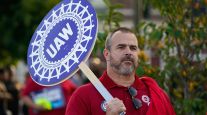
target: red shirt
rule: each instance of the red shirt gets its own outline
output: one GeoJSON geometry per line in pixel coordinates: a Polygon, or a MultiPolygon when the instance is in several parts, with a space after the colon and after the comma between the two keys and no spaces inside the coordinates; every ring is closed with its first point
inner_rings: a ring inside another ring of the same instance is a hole
{"type": "MultiPolygon", "coordinates": [[[[71,81],[67,80],[66,81],[62,83],[59,85],[53,86],[56,87],[60,86],[60,87],[62,91],[65,102],[65,106],[61,108],[55,109],[48,111],[36,112],[31,108],[29,108],[29,114],[32,115],[64,115],[65,113],[67,103],[73,92],[75,91],[76,87],[71,81]]],[[[36,83],[29,77],[26,82],[25,88],[21,91],[21,96],[27,96],[31,97],[31,95],[33,92],[37,92],[47,88],[53,88],[51,87],[47,87],[39,85],[36,83]]]]}
{"type": "MultiPolygon", "coordinates": [[[[83,86],[82,86],[75,91],[70,100],[67,107],[66,114],[67,115],[103,115],[107,114],[103,111],[102,106],[104,99],[95,88],[91,83],[83,86]]],[[[106,72],[103,72],[105,73],[101,76],[100,80],[113,97],[116,97],[122,100],[123,101],[126,108],[127,109],[126,112],[127,115],[145,115],[148,109],[148,107],[150,103],[149,93],[147,88],[141,80],[136,76],[135,77],[135,81],[133,85],[131,86],[134,87],[136,89],[138,94],[137,94],[135,98],[137,98],[141,100],[142,102],[142,107],[138,109],[138,110],[134,108],[131,97],[128,91],[128,88],[126,87],[120,86],[114,83],[108,76],[106,72]]]]}

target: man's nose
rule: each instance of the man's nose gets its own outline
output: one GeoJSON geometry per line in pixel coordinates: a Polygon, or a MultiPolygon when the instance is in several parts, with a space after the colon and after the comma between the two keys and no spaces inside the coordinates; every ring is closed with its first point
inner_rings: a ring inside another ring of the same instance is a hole
{"type": "Polygon", "coordinates": [[[132,54],[128,53],[126,53],[125,56],[128,57],[132,57],[132,54]]]}
{"type": "Polygon", "coordinates": [[[125,50],[125,55],[130,56],[132,55],[132,52],[130,48],[128,47],[126,47],[125,50]]]}

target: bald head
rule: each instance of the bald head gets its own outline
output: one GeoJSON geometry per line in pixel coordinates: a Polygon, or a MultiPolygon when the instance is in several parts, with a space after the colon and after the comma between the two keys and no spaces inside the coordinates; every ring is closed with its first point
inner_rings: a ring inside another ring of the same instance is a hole
{"type": "Polygon", "coordinates": [[[113,31],[107,36],[105,44],[105,48],[109,50],[111,49],[111,46],[113,35],[118,32],[129,33],[131,33],[135,35],[133,31],[125,27],[121,27],[113,31]]]}

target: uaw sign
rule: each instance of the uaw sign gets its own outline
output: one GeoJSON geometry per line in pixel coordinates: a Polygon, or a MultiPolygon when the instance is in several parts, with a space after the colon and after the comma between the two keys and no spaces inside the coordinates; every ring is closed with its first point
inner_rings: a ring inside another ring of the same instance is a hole
{"type": "MultiPolygon", "coordinates": [[[[44,18],[37,28],[33,35],[28,48],[27,61],[30,75],[35,82],[41,85],[50,86],[58,84],[69,78],[79,69],[83,72],[97,90],[103,97],[107,102],[113,98],[111,94],[107,90],[85,63],[89,56],[92,50],[95,43],[97,31],[97,20],[96,13],[94,9],[91,4],[90,4],[85,0],[64,0],[53,8],[44,18]]],[[[120,115],[124,115],[123,111],[120,115]]]]}
{"type": "Polygon", "coordinates": [[[29,72],[33,80],[38,84],[48,86],[57,84],[67,79],[73,75],[78,69],[78,65],[83,61],[87,60],[87,59],[91,52],[95,43],[96,36],[97,30],[97,20],[96,13],[94,9],[91,4],[90,4],[85,0],[64,0],[56,6],[47,14],[39,25],[34,33],[30,42],[28,50],[27,61],[29,68],[29,72]]]}

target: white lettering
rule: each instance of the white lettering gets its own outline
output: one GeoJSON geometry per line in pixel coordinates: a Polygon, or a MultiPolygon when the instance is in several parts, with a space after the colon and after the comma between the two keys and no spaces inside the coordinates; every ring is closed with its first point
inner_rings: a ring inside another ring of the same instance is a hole
{"type": "Polygon", "coordinates": [[[56,37],[54,40],[55,45],[58,51],[60,50],[60,46],[64,45],[66,43],[64,41],[56,37]]]}
{"type": "Polygon", "coordinates": [[[62,34],[60,31],[59,35],[58,33],[59,37],[55,37],[54,42],[55,47],[54,45],[53,47],[53,44],[50,44],[49,48],[51,49],[46,49],[46,51],[51,58],[54,58],[59,50],[60,50],[60,47],[65,44],[66,41],[63,40],[69,40],[69,34],[70,36],[73,35],[72,29],[71,28],[68,22],[66,25],[66,26],[67,27],[62,29],[62,34]]]}
{"type": "Polygon", "coordinates": [[[69,38],[68,34],[71,35],[73,35],[72,29],[71,28],[69,24],[69,23],[66,24],[67,28],[68,29],[64,28],[62,30],[63,34],[61,33],[58,34],[59,36],[66,40],[70,39],[69,38]]]}
{"type": "Polygon", "coordinates": [[[50,53],[52,52],[48,49],[45,51],[51,56],[49,57],[54,58],[57,53],[57,51],[51,43],[50,45],[51,50],[52,48],[53,53],[50,53]]]}

